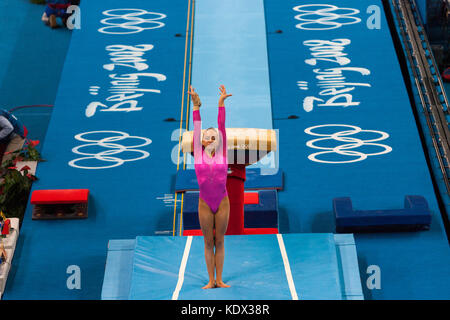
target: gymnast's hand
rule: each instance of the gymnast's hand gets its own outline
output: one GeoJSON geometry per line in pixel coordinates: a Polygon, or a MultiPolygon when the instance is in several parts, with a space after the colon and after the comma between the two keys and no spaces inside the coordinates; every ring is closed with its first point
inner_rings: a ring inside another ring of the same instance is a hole
{"type": "Polygon", "coordinates": [[[201,102],[199,96],[195,91],[195,90],[191,85],[190,87],[190,91],[188,91],[189,96],[190,95],[193,102],[194,106],[195,107],[199,108],[201,106],[201,102]]]}
{"type": "Polygon", "coordinates": [[[227,94],[226,90],[224,86],[225,85],[221,85],[219,89],[220,89],[219,108],[224,106],[224,100],[229,97],[233,95],[231,94],[227,94]]]}

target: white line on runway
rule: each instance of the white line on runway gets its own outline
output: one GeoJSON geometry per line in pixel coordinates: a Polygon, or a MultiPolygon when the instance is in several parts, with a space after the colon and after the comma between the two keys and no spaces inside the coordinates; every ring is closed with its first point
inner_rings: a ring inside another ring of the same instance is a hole
{"type": "Polygon", "coordinates": [[[292,275],[289,262],[286,251],[283,239],[281,234],[277,234],[277,237],[281,253],[283,260],[285,271],[291,294],[292,298],[292,300],[298,300],[298,297],[292,275]]]}
{"type": "Polygon", "coordinates": [[[184,281],[184,275],[189,254],[193,237],[188,235],[187,239],[182,259],[179,271],[178,281],[175,289],[172,296],[172,300],[177,300],[182,286],[184,281]]]}

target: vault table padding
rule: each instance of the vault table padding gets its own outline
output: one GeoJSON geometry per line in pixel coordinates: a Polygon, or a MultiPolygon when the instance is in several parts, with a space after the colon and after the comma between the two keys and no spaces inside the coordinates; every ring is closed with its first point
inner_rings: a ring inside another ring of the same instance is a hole
{"type": "Polygon", "coordinates": [[[88,201],[89,189],[57,189],[55,190],[35,190],[32,194],[31,200],[31,204],[57,204],[80,203],[85,203],[88,201]]]}
{"type": "Polygon", "coordinates": [[[374,210],[354,210],[352,206],[352,202],[349,197],[333,198],[333,207],[335,218],[337,232],[362,232],[385,231],[403,231],[428,229],[431,222],[431,213],[426,200],[424,197],[415,195],[405,195],[404,209],[374,210]]]}

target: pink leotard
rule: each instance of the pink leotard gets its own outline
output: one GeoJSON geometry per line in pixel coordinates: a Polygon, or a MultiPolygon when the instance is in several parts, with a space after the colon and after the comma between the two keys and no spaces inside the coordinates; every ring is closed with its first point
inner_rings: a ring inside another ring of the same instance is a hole
{"type": "Polygon", "coordinates": [[[225,107],[219,107],[218,115],[219,145],[215,152],[214,156],[210,157],[203,149],[201,141],[202,137],[201,126],[201,119],[199,110],[193,111],[194,133],[193,141],[194,147],[195,170],[199,187],[199,197],[207,203],[213,213],[216,213],[221,201],[227,194],[226,186],[228,169],[227,156],[227,142],[225,126],[225,107]]]}

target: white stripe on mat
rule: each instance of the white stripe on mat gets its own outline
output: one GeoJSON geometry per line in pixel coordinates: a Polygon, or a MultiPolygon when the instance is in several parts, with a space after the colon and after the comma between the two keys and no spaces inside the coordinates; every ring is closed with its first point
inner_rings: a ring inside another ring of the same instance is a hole
{"type": "Polygon", "coordinates": [[[189,254],[193,237],[188,235],[187,239],[182,259],[179,271],[178,280],[177,284],[172,296],[172,300],[177,300],[182,286],[184,281],[184,275],[189,254]]]}
{"type": "Polygon", "coordinates": [[[292,298],[292,300],[298,300],[298,297],[292,275],[289,262],[286,251],[283,239],[281,234],[277,234],[278,243],[279,245],[283,261],[286,275],[288,283],[292,298]]]}

